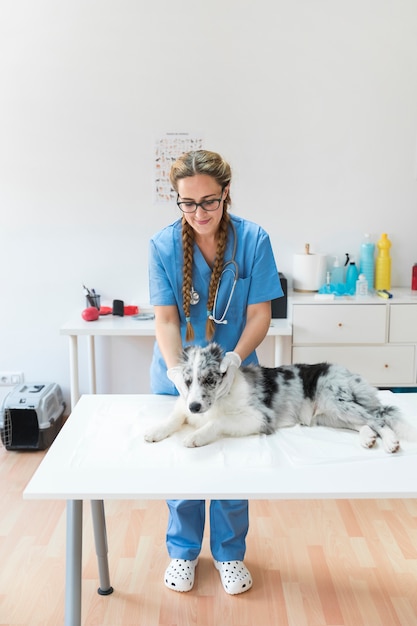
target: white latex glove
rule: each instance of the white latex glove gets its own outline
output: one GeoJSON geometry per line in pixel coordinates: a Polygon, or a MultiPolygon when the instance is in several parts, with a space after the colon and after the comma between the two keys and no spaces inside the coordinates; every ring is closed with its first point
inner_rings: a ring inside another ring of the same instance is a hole
{"type": "Polygon", "coordinates": [[[182,370],[181,366],[176,366],[167,370],[167,376],[174,384],[180,395],[184,398],[186,398],[188,391],[188,389],[186,385],[182,374],[182,370]]]}
{"type": "Polygon", "coordinates": [[[228,394],[233,383],[235,376],[236,372],[239,368],[241,364],[241,359],[239,355],[235,352],[226,352],[220,366],[220,371],[225,373],[223,380],[220,386],[219,385],[218,397],[222,397],[228,394]]]}

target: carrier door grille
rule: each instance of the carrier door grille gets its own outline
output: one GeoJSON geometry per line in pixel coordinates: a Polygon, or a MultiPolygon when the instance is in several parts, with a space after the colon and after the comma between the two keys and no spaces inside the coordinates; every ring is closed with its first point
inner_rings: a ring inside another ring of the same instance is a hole
{"type": "Polygon", "coordinates": [[[5,417],[4,429],[2,432],[2,439],[3,443],[7,449],[37,449],[39,441],[39,425],[36,411],[32,409],[9,409],[5,411],[4,419],[5,417]]]}

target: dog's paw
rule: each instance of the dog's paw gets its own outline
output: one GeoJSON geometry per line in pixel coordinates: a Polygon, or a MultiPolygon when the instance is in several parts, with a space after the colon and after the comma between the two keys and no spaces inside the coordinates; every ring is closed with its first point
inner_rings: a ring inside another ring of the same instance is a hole
{"type": "Polygon", "coordinates": [[[361,445],[366,448],[372,448],[375,444],[377,438],[377,434],[367,425],[366,425],[361,428],[359,432],[361,445]]]}
{"type": "Polygon", "coordinates": [[[200,447],[205,445],[210,442],[208,441],[200,435],[197,433],[193,432],[185,437],[183,441],[185,447],[191,448],[196,447],[200,447]]]}
{"type": "Polygon", "coordinates": [[[189,448],[198,447],[201,445],[196,438],[193,432],[193,434],[186,436],[183,441],[184,446],[189,448]]]}
{"type": "Polygon", "coordinates": [[[164,429],[160,428],[156,428],[145,433],[144,436],[145,441],[148,442],[152,443],[154,442],[158,442],[168,437],[170,435],[164,429]]]}
{"type": "Polygon", "coordinates": [[[383,440],[383,444],[384,448],[387,453],[393,453],[397,452],[400,448],[400,444],[398,440],[395,436],[384,436],[383,440]]]}

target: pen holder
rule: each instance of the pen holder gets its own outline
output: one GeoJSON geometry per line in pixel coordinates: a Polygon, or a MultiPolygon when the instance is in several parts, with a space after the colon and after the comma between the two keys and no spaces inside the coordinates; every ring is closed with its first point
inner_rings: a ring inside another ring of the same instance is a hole
{"type": "Polygon", "coordinates": [[[93,294],[91,295],[87,295],[86,298],[86,306],[89,307],[94,307],[100,310],[100,300],[101,296],[97,294],[93,294]]]}

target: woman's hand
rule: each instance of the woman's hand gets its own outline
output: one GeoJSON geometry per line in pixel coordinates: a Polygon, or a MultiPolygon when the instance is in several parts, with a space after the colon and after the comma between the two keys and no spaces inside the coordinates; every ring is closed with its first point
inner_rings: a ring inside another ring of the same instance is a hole
{"type": "Polygon", "coordinates": [[[241,359],[239,355],[235,352],[226,352],[224,357],[220,365],[220,371],[224,373],[224,377],[222,382],[219,387],[218,397],[222,397],[228,394],[235,378],[236,371],[238,370],[241,364],[241,359]]]}
{"type": "Polygon", "coordinates": [[[184,380],[181,366],[176,366],[167,370],[167,377],[172,381],[179,393],[181,397],[186,398],[188,392],[188,388],[184,380]]]}

